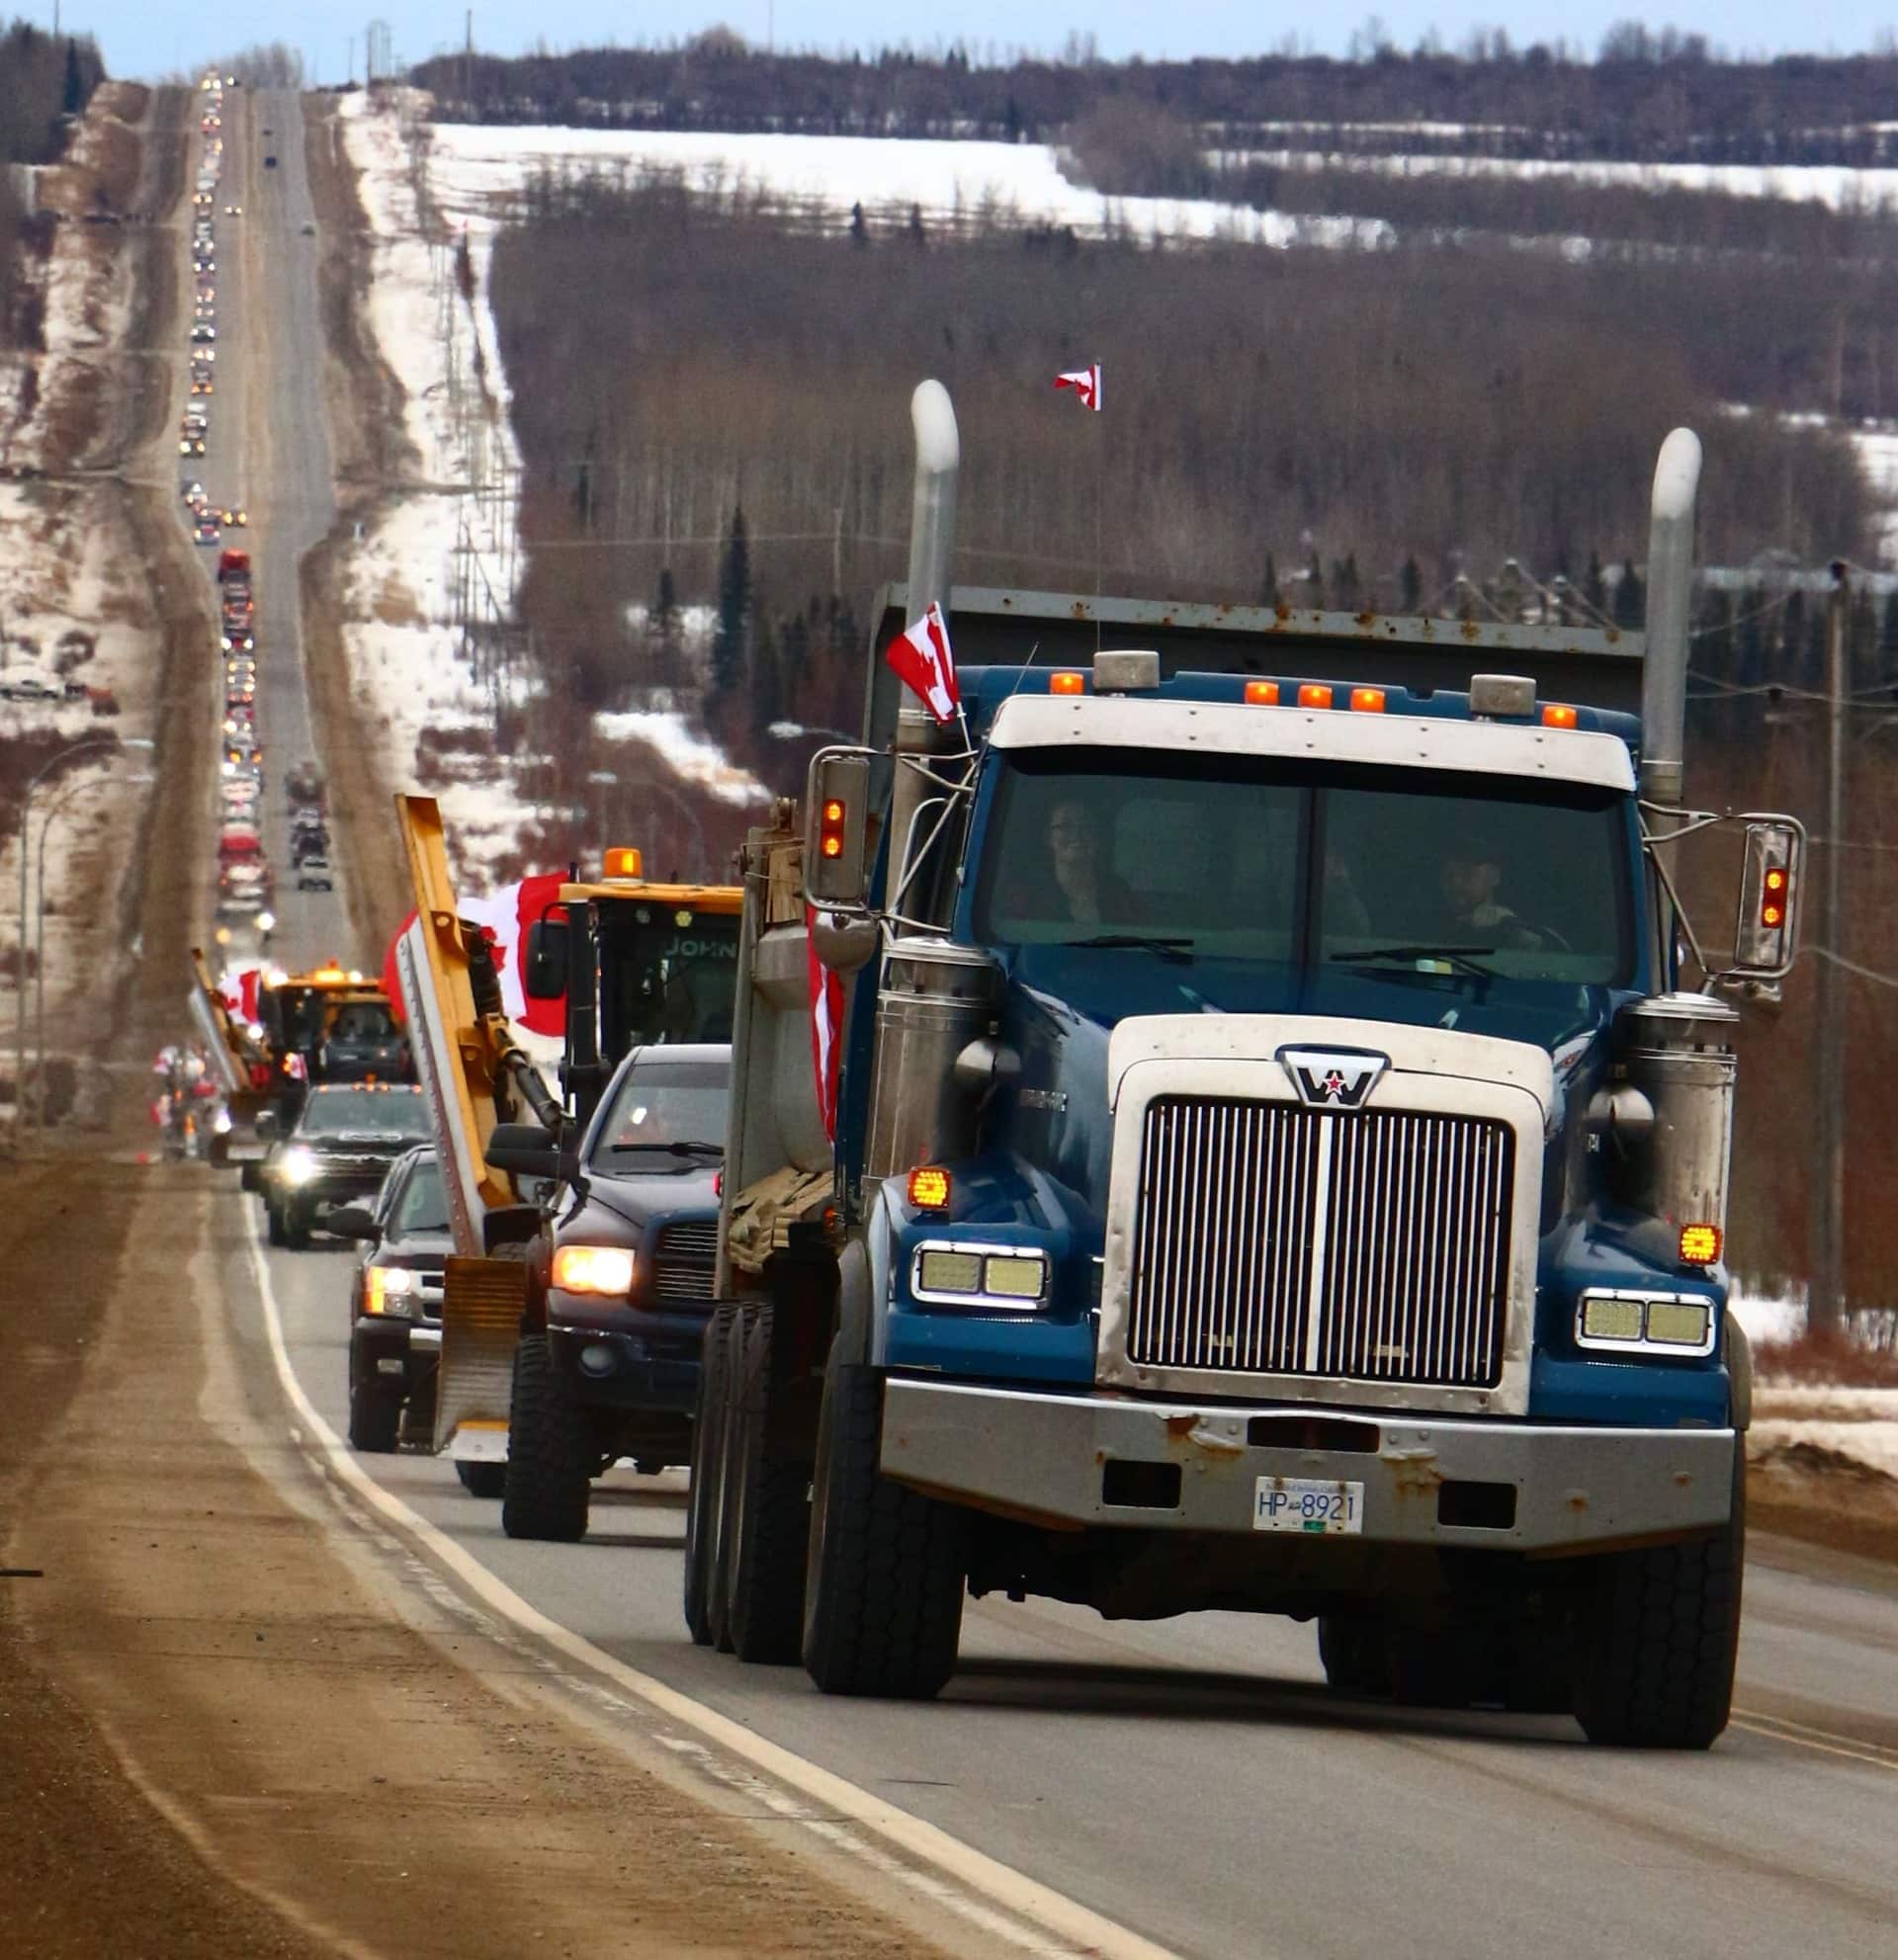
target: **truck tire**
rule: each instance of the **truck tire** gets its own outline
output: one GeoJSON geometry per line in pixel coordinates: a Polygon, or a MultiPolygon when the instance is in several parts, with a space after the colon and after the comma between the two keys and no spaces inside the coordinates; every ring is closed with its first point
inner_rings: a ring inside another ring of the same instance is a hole
{"type": "Polygon", "coordinates": [[[683,1609],[687,1626],[695,1645],[712,1645],[714,1637],[710,1606],[717,1564],[719,1473],[724,1441],[724,1402],[729,1334],[737,1310],[729,1304],[717,1307],[703,1336],[693,1430],[683,1574],[683,1609]]]}
{"type": "Polygon", "coordinates": [[[586,1532],[593,1458],[584,1444],[579,1416],[567,1407],[560,1393],[546,1334],[522,1335],[514,1359],[508,1451],[504,1472],[501,1526],[509,1538],[576,1543],[586,1532]]]}
{"type": "Polygon", "coordinates": [[[283,1244],[289,1249],[300,1251],[308,1249],[310,1240],[310,1231],[306,1219],[293,1207],[286,1205],[282,1214],[283,1244]]]}
{"type": "Polygon", "coordinates": [[[966,1576],[965,1520],[956,1509],[881,1477],[878,1466],[883,1378],[871,1366],[838,1363],[834,1346],[825,1378],[813,1488],[803,1657],[813,1680],[825,1693],[926,1699],[938,1693],[955,1669],[966,1576]]]}
{"type": "Polygon", "coordinates": [[[1388,1630],[1380,1621],[1364,1617],[1325,1614],[1318,1621],[1319,1655],[1326,1673],[1328,1691],[1337,1696],[1363,1699],[1388,1699],[1392,1692],[1388,1630]]]}
{"type": "Polygon", "coordinates": [[[276,1205],[267,1203],[267,1236],[269,1244],[274,1247],[283,1247],[287,1241],[282,1214],[276,1205]]]}
{"type": "Polygon", "coordinates": [[[772,1357],[774,1307],[767,1302],[739,1322],[730,1403],[735,1409],[737,1425],[730,1460],[733,1474],[728,1532],[720,1546],[721,1577],[726,1584],[726,1634],[739,1661],[769,1664],[796,1663],[801,1652],[810,1520],[811,1463],[805,1453],[788,1454],[774,1438],[772,1357]]]}
{"type": "Polygon", "coordinates": [[[1742,1604],[1745,1546],[1745,1471],[1743,1450],[1737,1444],[1729,1521],[1713,1536],[1680,1545],[1606,1555],[1600,1559],[1583,1603],[1577,1651],[1574,1711],[1592,1744],[1625,1747],[1707,1749],[1728,1724],[1742,1604]]]}
{"type": "Polygon", "coordinates": [[[494,1499],[504,1496],[506,1463],[457,1460],[456,1467],[458,1478],[464,1489],[476,1497],[494,1499]]]}
{"type": "Polygon", "coordinates": [[[361,1453],[385,1454],[395,1452],[401,1408],[400,1396],[379,1391],[367,1382],[352,1385],[349,1400],[348,1439],[352,1448],[361,1453]]]}

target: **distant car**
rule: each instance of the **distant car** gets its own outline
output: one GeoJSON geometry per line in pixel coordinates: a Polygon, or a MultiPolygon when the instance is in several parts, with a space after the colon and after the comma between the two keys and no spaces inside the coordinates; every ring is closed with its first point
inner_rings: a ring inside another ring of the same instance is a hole
{"type": "MultiPolygon", "coordinates": [[[[372,1454],[394,1451],[405,1429],[411,1439],[427,1441],[432,1429],[439,1357],[445,1263],[454,1248],[443,1180],[434,1149],[423,1146],[396,1158],[371,1205],[342,1207],[328,1214],[327,1227],[335,1236],[360,1239],[365,1249],[351,1279],[348,1435],[352,1448],[372,1454]]],[[[477,1494],[498,1495],[498,1465],[457,1464],[464,1484],[477,1494]]]]}
{"type": "Polygon", "coordinates": [[[201,546],[212,546],[221,543],[221,527],[207,517],[197,525],[194,535],[196,543],[201,546]]]}
{"type": "MultiPolygon", "coordinates": [[[[319,866],[326,881],[331,876],[326,856],[329,841],[326,829],[315,833],[293,833],[291,848],[292,867],[301,873],[304,868],[319,866]]],[[[330,889],[326,882],[322,889],[330,889]]]]}
{"type": "Polygon", "coordinates": [[[203,484],[196,480],[189,480],[181,484],[181,499],[188,505],[194,506],[205,501],[206,492],[203,484]]]}
{"type": "Polygon", "coordinates": [[[0,697],[19,702],[44,703],[60,701],[63,697],[62,692],[34,675],[0,677],[0,697]]]}
{"type": "Polygon", "coordinates": [[[264,164],[267,169],[276,169],[278,165],[278,159],[275,153],[266,153],[264,160],[264,164]]]}
{"type": "Polygon", "coordinates": [[[193,457],[204,457],[207,453],[207,445],[204,437],[186,437],[181,439],[179,446],[179,453],[184,456],[193,457]]]}
{"type": "Polygon", "coordinates": [[[314,221],[306,220],[302,223],[301,230],[302,235],[312,237],[316,235],[316,227],[314,221]]]}
{"type": "Polygon", "coordinates": [[[326,858],[318,855],[303,859],[297,867],[297,887],[300,892],[333,892],[333,872],[326,858]]]}
{"type": "Polygon", "coordinates": [[[195,321],[190,332],[190,339],[196,343],[207,343],[215,341],[216,337],[216,328],[210,319],[195,321]]]}
{"type": "Polygon", "coordinates": [[[223,214],[227,216],[238,217],[242,215],[242,207],[235,205],[225,205],[223,209],[223,214]]]}
{"type": "Polygon", "coordinates": [[[220,512],[221,522],[228,528],[240,528],[247,527],[247,512],[242,508],[224,509],[220,512]]]}
{"type": "Polygon", "coordinates": [[[260,1165],[245,1165],[245,1187],[264,1194],[272,1245],[305,1246],[312,1229],[321,1230],[319,1212],[373,1197],[395,1158],[430,1141],[430,1119],[422,1091],[409,1085],[319,1084],[311,1086],[293,1130],[260,1165]]]}

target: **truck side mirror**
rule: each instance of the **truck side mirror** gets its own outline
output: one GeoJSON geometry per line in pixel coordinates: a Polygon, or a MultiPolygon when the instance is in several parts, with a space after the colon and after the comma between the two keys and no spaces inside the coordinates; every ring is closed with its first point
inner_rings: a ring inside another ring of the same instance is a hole
{"type": "Polygon", "coordinates": [[[486,1162],[492,1167],[522,1178],[556,1180],[563,1175],[562,1153],[556,1137],[538,1124],[528,1123],[497,1124],[489,1136],[483,1151],[486,1162]]]}
{"type": "Polygon", "coordinates": [[[1804,827],[1791,817],[1763,816],[1746,818],[1745,847],[1735,944],[1734,977],[1769,981],[1785,977],[1795,960],[1805,839],[1804,827]]]}
{"type": "Polygon", "coordinates": [[[813,904],[860,909],[867,901],[868,884],[866,870],[870,758],[861,751],[821,750],[812,761],[808,785],[804,864],[806,896],[813,904]]]}
{"type": "Polygon", "coordinates": [[[529,999],[552,1000],[561,998],[566,991],[568,968],[568,923],[563,919],[544,917],[530,925],[528,932],[524,992],[529,999]]]}

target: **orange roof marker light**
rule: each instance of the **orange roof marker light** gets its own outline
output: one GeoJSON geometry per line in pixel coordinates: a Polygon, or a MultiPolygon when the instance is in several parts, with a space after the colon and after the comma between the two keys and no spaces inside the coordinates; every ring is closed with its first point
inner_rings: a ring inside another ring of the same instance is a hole
{"type": "Polygon", "coordinates": [[[1351,689],[1350,704],[1352,711],[1366,713],[1384,713],[1386,706],[1386,695],[1383,689],[1369,687],[1358,687],[1351,689]]]}
{"type": "Polygon", "coordinates": [[[1541,722],[1547,727],[1575,730],[1578,726],[1578,710],[1573,706],[1562,704],[1545,704],[1541,711],[1541,722]]]}
{"type": "Polygon", "coordinates": [[[1078,696],[1084,692],[1084,677],[1079,671],[1058,671],[1050,675],[1049,690],[1053,696],[1078,696]]]}
{"type": "Polygon", "coordinates": [[[1717,1264],[1721,1255],[1723,1235],[1719,1226],[1703,1223],[1682,1225],[1680,1232],[1679,1250],[1682,1263],[1702,1266],[1717,1264]]]}
{"type": "Polygon", "coordinates": [[[643,853],[638,847],[610,847],[604,855],[604,876],[609,879],[639,880],[643,875],[643,853]]]}
{"type": "Polygon", "coordinates": [[[1275,681],[1248,680],[1245,685],[1244,699],[1247,705],[1256,705],[1279,706],[1280,694],[1279,685],[1275,681]]]}
{"type": "Polygon", "coordinates": [[[907,1201],[913,1209],[927,1211],[940,1211],[948,1208],[953,1182],[948,1169],[938,1166],[921,1166],[909,1171],[906,1188],[907,1201]]]}
{"type": "Polygon", "coordinates": [[[1301,708],[1328,710],[1333,707],[1334,691],[1329,685],[1306,683],[1299,687],[1298,703],[1301,708]]]}

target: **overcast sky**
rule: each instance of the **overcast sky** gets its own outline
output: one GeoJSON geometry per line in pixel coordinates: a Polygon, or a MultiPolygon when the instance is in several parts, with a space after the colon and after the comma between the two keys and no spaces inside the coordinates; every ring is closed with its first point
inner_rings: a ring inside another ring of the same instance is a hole
{"type": "MultiPolygon", "coordinates": [[[[723,21],[749,39],[790,48],[874,48],[907,42],[920,49],[961,39],[982,58],[1023,48],[1058,54],[1073,30],[1092,32],[1103,57],[1238,54],[1271,50],[1293,33],[1322,51],[1342,52],[1359,15],[1339,9],[1337,27],[1314,23],[1312,10],[1241,0],[961,0],[950,7],[916,0],[735,0],[725,6],[690,0],[570,0],[563,7],[514,2],[473,9],[476,47],[512,54],[544,42],[555,49],[611,42],[668,41],[723,21]]],[[[1445,6],[1423,0],[1393,0],[1376,10],[1396,43],[1408,48],[1432,28],[1452,46],[1477,25],[1503,27],[1519,45],[1566,36],[1592,52],[1608,24],[1628,16],[1698,33],[1733,50],[1859,51],[1898,23],[1898,0],[1826,0],[1808,11],[1756,0],[1684,0],[1652,13],[1628,0],[1515,0],[1508,6],[1445,6]]],[[[176,0],[165,8],[145,0],[63,0],[62,24],[96,33],[115,75],[150,75],[190,67],[249,43],[282,39],[302,48],[318,81],[344,78],[352,35],[360,74],[363,25],[379,14],[374,0],[354,9],[308,0],[176,0]]],[[[464,8],[439,0],[383,6],[398,58],[412,61],[462,42],[464,8]]],[[[0,0],[0,18],[18,14],[51,23],[51,1],[0,0]]]]}

